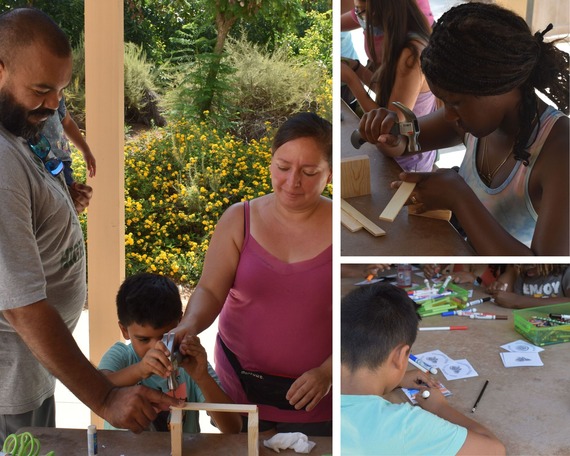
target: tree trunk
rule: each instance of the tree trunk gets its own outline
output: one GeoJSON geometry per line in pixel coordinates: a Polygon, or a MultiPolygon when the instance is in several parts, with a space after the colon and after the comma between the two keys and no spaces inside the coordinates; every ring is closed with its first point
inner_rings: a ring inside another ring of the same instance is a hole
{"type": "MultiPolygon", "coordinates": [[[[220,63],[226,39],[231,28],[235,23],[238,18],[234,16],[227,18],[222,13],[218,12],[216,16],[216,20],[217,38],[214,53],[215,57],[212,61],[207,74],[206,82],[207,86],[212,86],[218,75],[220,63]]],[[[203,102],[199,109],[202,117],[204,111],[210,111],[212,107],[214,93],[211,93],[203,102]]]]}

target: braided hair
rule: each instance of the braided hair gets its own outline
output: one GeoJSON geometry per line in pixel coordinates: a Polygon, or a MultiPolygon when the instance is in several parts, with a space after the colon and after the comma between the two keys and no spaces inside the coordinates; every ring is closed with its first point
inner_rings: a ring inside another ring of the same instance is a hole
{"type": "Polygon", "coordinates": [[[533,35],[524,19],[509,10],[493,4],[470,2],[452,8],[443,15],[434,27],[429,43],[421,55],[422,70],[428,80],[444,90],[449,92],[481,96],[500,95],[517,88],[521,91],[521,103],[519,109],[520,129],[513,148],[515,158],[527,166],[530,154],[526,150],[536,138],[531,139],[534,119],[538,119],[538,100],[535,89],[540,91],[553,101],[562,112],[569,114],[569,56],[551,43],[544,42],[544,35],[552,29],[552,24],[533,35]]]}

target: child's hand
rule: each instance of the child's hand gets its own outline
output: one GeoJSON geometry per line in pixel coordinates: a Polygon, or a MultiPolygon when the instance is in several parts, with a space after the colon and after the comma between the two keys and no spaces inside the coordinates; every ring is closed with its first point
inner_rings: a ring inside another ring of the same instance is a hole
{"type": "Polygon", "coordinates": [[[201,344],[198,336],[194,335],[187,335],[180,344],[181,352],[186,353],[182,360],[181,365],[192,378],[197,382],[206,375],[208,375],[207,362],[207,355],[205,349],[201,344]]]}
{"type": "Polygon", "coordinates": [[[491,294],[493,294],[500,291],[507,291],[509,287],[508,284],[503,282],[499,280],[497,280],[489,285],[486,289],[486,293],[491,294]]]}
{"type": "Polygon", "coordinates": [[[170,354],[165,345],[159,339],[154,347],[148,350],[139,364],[141,378],[145,379],[153,375],[157,375],[164,378],[168,377],[172,370],[172,364],[169,358],[170,354]]]}
{"type": "Polygon", "coordinates": [[[453,276],[453,283],[459,284],[466,283],[472,283],[475,281],[476,277],[474,273],[467,271],[458,271],[453,273],[452,278],[453,276]]]}
{"type": "Polygon", "coordinates": [[[439,265],[435,264],[425,264],[422,269],[423,269],[424,276],[428,279],[430,279],[440,272],[441,268],[439,265]]]}
{"type": "Polygon", "coordinates": [[[83,152],[83,154],[84,158],[88,172],[90,178],[95,177],[96,173],[96,160],[94,156],[89,149],[83,152]]]}
{"type": "Polygon", "coordinates": [[[427,374],[417,369],[415,369],[406,372],[399,385],[401,387],[409,389],[419,389],[423,384],[424,388],[426,386],[433,388],[438,388],[439,383],[431,374],[427,374]]]}
{"type": "Polygon", "coordinates": [[[502,307],[515,309],[519,307],[521,296],[515,293],[507,291],[494,291],[492,294],[495,303],[502,307]]]}
{"type": "Polygon", "coordinates": [[[439,416],[439,410],[443,407],[448,406],[446,399],[438,388],[421,388],[419,392],[414,396],[419,406],[424,409],[439,416]],[[422,393],[426,390],[430,392],[430,396],[427,398],[422,397],[422,393]]]}

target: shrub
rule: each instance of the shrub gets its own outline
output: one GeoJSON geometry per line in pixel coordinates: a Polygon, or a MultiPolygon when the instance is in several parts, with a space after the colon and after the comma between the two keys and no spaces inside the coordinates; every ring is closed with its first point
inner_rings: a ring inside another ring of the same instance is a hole
{"type": "MultiPolygon", "coordinates": [[[[125,147],[125,259],[127,275],[142,271],[157,272],[171,277],[179,283],[194,286],[200,277],[205,253],[219,217],[231,204],[251,199],[271,192],[271,182],[269,173],[270,149],[273,131],[267,123],[265,136],[248,144],[228,134],[221,134],[206,122],[192,123],[182,119],[165,129],[155,128],[128,142],[125,147]]],[[[81,155],[74,150],[73,155],[76,180],[83,180],[85,170],[81,155]]],[[[329,185],[324,194],[330,197],[332,189],[329,185]]],[[[80,220],[85,228],[85,215],[80,220]]]]}
{"type": "MultiPolygon", "coordinates": [[[[147,61],[146,56],[141,47],[131,43],[125,43],[124,66],[125,122],[133,124],[153,125],[161,126],[165,125],[165,121],[160,111],[154,83],[155,73],[153,65],[147,61]]],[[[71,82],[65,92],[67,106],[74,119],[81,127],[85,127],[85,63],[84,42],[82,38],[79,43],[73,50],[73,73],[71,82]]]]}

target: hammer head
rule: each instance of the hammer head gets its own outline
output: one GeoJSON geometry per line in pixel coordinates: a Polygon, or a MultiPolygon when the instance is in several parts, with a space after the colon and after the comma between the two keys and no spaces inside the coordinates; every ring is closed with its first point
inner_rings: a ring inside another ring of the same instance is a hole
{"type": "MultiPolygon", "coordinates": [[[[390,134],[395,135],[402,135],[407,137],[408,139],[407,151],[411,153],[420,152],[420,146],[418,140],[420,130],[416,115],[408,108],[400,102],[392,102],[403,113],[406,120],[405,121],[396,123],[391,129],[390,134]]],[[[359,130],[354,130],[351,136],[351,143],[355,149],[359,149],[365,142],[361,136],[359,130]]]]}

